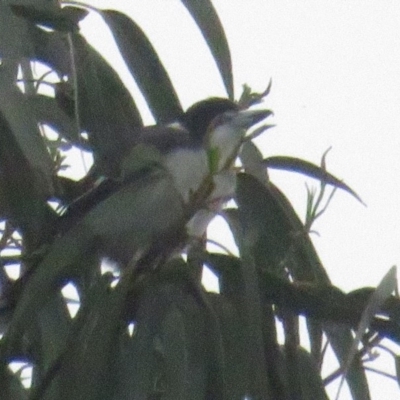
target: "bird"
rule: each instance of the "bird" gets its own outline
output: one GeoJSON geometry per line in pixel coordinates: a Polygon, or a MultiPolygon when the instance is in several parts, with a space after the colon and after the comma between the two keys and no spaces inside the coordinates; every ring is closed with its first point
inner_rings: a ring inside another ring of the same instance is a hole
{"type": "Polygon", "coordinates": [[[176,237],[178,242],[185,234],[191,237],[201,237],[206,229],[209,222],[227,200],[233,196],[235,185],[235,174],[230,170],[244,136],[249,128],[269,116],[272,112],[268,110],[243,110],[234,102],[225,98],[212,97],[198,102],[189,108],[173,122],[168,124],[147,126],[135,132],[133,144],[120,163],[120,179],[104,179],[94,189],[72,204],[61,219],[63,233],[74,226],[87,227],[99,246],[107,252],[109,257],[125,264],[140,246],[133,237],[139,238],[141,243],[157,243],[157,251],[165,247],[169,248],[172,244],[166,237],[176,237]],[[141,206],[130,205],[130,196],[141,206]],[[185,228],[182,235],[177,234],[181,229],[183,219],[185,228]],[[148,201],[141,202],[148,197],[148,201]]]}
{"type": "Polygon", "coordinates": [[[143,147],[149,147],[159,153],[159,162],[169,174],[184,204],[187,205],[203,183],[206,177],[214,176],[214,194],[210,198],[227,198],[233,195],[234,186],[232,175],[228,172],[230,165],[236,157],[237,150],[246,131],[253,125],[268,117],[272,112],[268,110],[241,110],[235,102],[225,98],[212,97],[198,102],[190,107],[172,123],[149,126],[136,130],[132,136],[134,138],[130,146],[133,153],[128,150],[122,156],[120,179],[100,177],[99,184],[69,205],[62,222],[64,231],[86,214],[92,208],[126,185],[134,182],[143,171],[138,174],[135,158],[142,156],[143,147]],[[129,171],[133,160],[133,174],[129,171]]]}
{"type": "Polygon", "coordinates": [[[71,205],[60,218],[61,224],[53,243],[40,256],[38,261],[30,270],[27,279],[22,278],[22,289],[7,336],[11,348],[22,339],[21,334],[38,310],[69,281],[92,272],[99,265],[94,262],[94,258],[107,257],[117,262],[121,273],[138,270],[138,266],[152,270],[157,267],[157,258],[170,256],[187,240],[190,223],[196,227],[198,220],[204,219],[202,230],[206,229],[210,217],[215,211],[209,212],[208,208],[217,203],[219,208],[232,194],[232,180],[228,178],[229,184],[220,191],[218,186],[225,174],[229,176],[243,138],[249,128],[272,114],[267,110],[242,110],[233,102],[227,99],[211,98],[199,102],[190,107],[174,123],[146,127],[137,133],[135,143],[121,162],[120,179],[105,178],[88,193],[71,205]],[[195,202],[202,194],[204,183],[206,191],[202,202],[195,202]],[[37,293],[39,287],[46,296],[37,293]]]}

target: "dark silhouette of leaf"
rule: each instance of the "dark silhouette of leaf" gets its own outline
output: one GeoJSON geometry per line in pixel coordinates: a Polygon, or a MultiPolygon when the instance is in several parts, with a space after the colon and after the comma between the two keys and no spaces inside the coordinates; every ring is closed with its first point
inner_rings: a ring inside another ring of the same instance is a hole
{"type": "Polygon", "coordinates": [[[3,86],[3,92],[0,98],[0,158],[1,164],[0,183],[0,198],[1,214],[12,220],[14,225],[26,235],[26,249],[32,250],[42,242],[48,234],[56,214],[51,210],[45,201],[53,195],[52,172],[53,165],[39,133],[36,120],[30,111],[23,95],[13,86],[3,86]]]}
{"type": "Polygon", "coordinates": [[[57,132],[64,138],[76,146],[85,150],[90,149],[90,146],[80,136],[77,130],[77,126],[73,119],[65,113],[54,98],[42,95],[36,95],[27,97],[27,101],[34,113],[38,122],[48,125],[57,132]]]}
{"type": "Polygon", "coordinates": [[[350,194],[363,204],[364,204],[360,197],[347,185],[320,166],[314,164],[299,158],[286,156],[275,156],[264,159],[264,164],[267,168],[278,169],[300,173],[325,183],[344,190],[350,194]]]}
{"type": "Polygon", "coordinates": [[[167,123],[176,120],[182,112],[182,109],[178,97],[167,73],[150,41],[138,25],[128,17],[120,12],[112,10],[103,10],[101,14],[111,30],[122,55],[131,73],[142,92],[157,123],[167,123]]]}
{"type": "Polygon", "coordinates": [[[168,398],[181,399],[202,399],[207,397],[206,392],[212,398],[223,398],[220,392],[213,392],[212,386],[218,373],[217,362],[215,362],[215,350],[212,343],[213,330],[208,319],[207,309],[199,298],[205,295],[200,286],[195,290],[186,264],[181,260],[176,260],[162,266],[163,271],[157,276],[149,277],[142,285],[142,289],[136,291],[137,308],[134,314],[135,329],[133,337],[123,341],[123,349],[118,366],[118,372],[120,385],[114,398],[149,398],[160,393],[168,393],[168,398]]]}
{"type": "Polygon", "coordinates": [[[136,129],[142,127],[142,120],[134,102],[129,92],[123,84],[119,76],[93,47],[89,45],[83,37],[76,34],[73,39],[75,65],[78,93],[74,94],[74,75],[70,74],[68,82],[72,88],[73,98],[77,97],[78,103],[78,113],[74,116],[81,128],[89,133],[89,141],[93,148],[95,161],[104,169],[103,173],[113,175],[125,153],[131,148],[136,139],[136,129]]]}
{"type": "Polygon", "coordinates": [[[183,4],[188,10],[198,26],[214,58],[220,73],[228,95],[230,99],[234,99],[234,91],[232,71],[232,65],[230,51],[223,27],[213,5],[210,0],[204,0],[200,2],[197,0],[181,0],[183,4]]]}
{"type": "Polygon", "coordinates": [[[57,30],[61,32],[74,32],[79,30],[78,22],[88,14],[88,11],[81,8],[72,7],[60,8],[41,8],[32,5],[12,4],[10,6],[14,14],[27,20],[35,24],[44,26],[48,28],[57,30]]]}
{"type": "Polygon", "coordinates": [[[326,392],[321,378],[319,369],[317,364],[308,351],[301,347],[299,347],[297,351],[298,365],[298,374],[304,379],[301,379],[301,393],[299,398],[307,399],[324,400],[329,400],[328,396],[326,392]],[[307,376],[307,380],[302,377],[307,376]]]}
{"type": "Polygon", "coordinates": [[[56,31],[52,32],[47,32],[33,25],[28,27],[29,38],[25,43],[22,53],[23,56],[32,60],[38,60],[57,72],[61,76],[70,76],[73,71],[70,45],[65,34],[56,31]]]}
{"type": "Polygon", "coordinates": [[[67,345],[65,354],[61,358],[60,379],[59,384],[61,389],[58,398],[62,399],[83,398],[90,400],[110,398],[114,390],[115,380],[115,372],[114,367],[119,349],[117,344],[121,333],[123,307],[129,287],[126,281],[130,281],[126,275],[115,288],[111,290],[108,276],[103,275],[91,287],[86,296],[86,302],[82,304],[74,323],[67,345]]]}
{"type": "Polygon", "coordinates": [[[253,176],[246,174],[239,174],[237,188],[237,200],[244,230],[251,232],[252,238],[247,245],[252,248],[252,254],[258,267],[262,269],[264,268],[281,276],[283,272],[282,268],[285,255],[289,252],[294,240],[292,227],[281,206],[270,192],[266,186],[253,176]]]}

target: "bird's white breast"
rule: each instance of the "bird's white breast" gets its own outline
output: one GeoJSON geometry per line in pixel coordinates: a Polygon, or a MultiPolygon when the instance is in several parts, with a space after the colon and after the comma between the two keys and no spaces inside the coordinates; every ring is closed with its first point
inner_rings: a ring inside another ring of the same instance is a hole
{"type": "Polygon", "coordinates": [[[208,164],[206,151],[202,149],[201,150],[197,149],[195,150],[187,148],[183,148],[174,152],[174,153],[168,155],[165,164],[166,167],[169,171],[174,179],[176,187],[181,195],[186,204],[189,200],[189,196],[199,188],[204,179],[208,174],[208,164]]]}
{"type": "Polygon", "coordinates": [[[210,138],[210,142],[209,144],[210,148],[217,149],[218,151],[218,169],[220,170],[225,167],[228,160],[234,156],[237,151],[242,139],[245,134],[245,130],[238,127],[234,127],[225,125],[221,125],[214,130],[210,138]]]}

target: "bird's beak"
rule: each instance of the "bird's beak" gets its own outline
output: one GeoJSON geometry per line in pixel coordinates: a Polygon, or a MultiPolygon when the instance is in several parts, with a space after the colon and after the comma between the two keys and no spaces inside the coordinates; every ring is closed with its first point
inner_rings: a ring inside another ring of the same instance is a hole
{"type": "Polygon", "coordinates": [[[246,130],[265,119],[273,113],[269,110],[241,110],[235,115],[234,120],[234,124],[238,127],[242,129],[246,130]]]}

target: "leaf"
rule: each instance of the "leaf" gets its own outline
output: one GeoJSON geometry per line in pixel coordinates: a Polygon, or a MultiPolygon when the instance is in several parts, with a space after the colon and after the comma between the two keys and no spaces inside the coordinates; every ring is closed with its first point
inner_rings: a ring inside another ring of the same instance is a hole
{"type": "Polygon", "coordinates": [[[299,375],[304,378],[301,381],[301,394],[300,398],[306,399],[325,400],[329,399],[326,392],[324,388],[323,382],[321,378],[320,373],[316,364],[310,353],[303,348],[299,346],[297,357],[298,355],[299,375]],[[304,379],[305,376],[308,379],[304,379]]]}
{"type": "Polygon", "coordinates": [[[260,269],[265,269],[278,275],[282,275],[283,262],[291,247],[294,240],[292,228],[290,223],[281,207],[267,187],[251,175],[243,174],[238,174],[237,193],[236,198],[239,210],[240,219],[242,223],[242,229],[245,235],[246,245],[251,253],[254,261],[260,269]]]}
{"type": "MultiPolygon", "coordinates": [[[[262,242],[262,247],[254,243],[255,249],[254,253],[259,265],[264,265],[264,259],[270,257],[269,252],[275,252],[279,256],[286,253],[292,243],[292,255],[286,259],[286,265],[295,280],[306,281],[316,281],[325,284],[330,284],[328,276],[321,263],[308,235],[304,235],[303,225],[290,203],[280,190],[270,182],[267,188],[253,177],[247,176],[242,181],[242,201],[246,202],[249,212],[243,210],[254,225],[256,232],[271,231],[271,235],[277,234],[282,240],[280,251],[268,246],[268,240],[262,242]],[[266,226],[270,221],[273,227],[266,226]],[[289,242],[285,243],[289,238],[289,242]]],[[[345,327],[324,323],[323,328],[328,337],[330,342],[341,365],[343,366],[352,343],[351,329],[345,327]]],[[[364,371],[359,364],[354,364],[349,371],[347,379],[351,392],[356,399],[369,399],[368,386],[364,371]]],[[[236,210],[225,210],[223,214],[229,216],[228,221],[237,243],[241,232],[238,226],[236,210]]],[[[268,238],[267,233],[260,237],[268,238]]]]}
{"type": "Polygon", "coordinates": [[[52,173],[53,165],[44,143],[37,125],[37,121],[25,97],[16,87],[5,81],[0,79],[0,88],[1,92],[0,101],[0,112],[10,128],[14,140],[20,151],[32,169],[37,174],[41,181],[41,187],[44,195],[50,197],[52,193],[52,173]]]}
{"type": "Polygon", "coordinates": [[[93,284],[74,321],[74,326],[67,345],[65,354],[61,360],[61,368],[59,372],[59,384],[62,389],[58,397],[65,400],[83,398],[88,400],[109,399],[114,390],[115,380],[115,373],[114,368],[118,350],[118,337],[121,332],[123,307],[129,287],[129,278],[125,275],[114,289],[109,286],[109,277],[103,275],[98,282],[93,284]]]}
{"type": "Polygon", "coordinates": [[[300,173],[325,183],[344,190],[350,194],[363,204],[364,204],[360,197],[347,185],[337,178],[329,173],[323,168],[304,160],[298,158],[285,156],[275,156],[264,159],[264,164],[267,168],[278,169],[300,173]]]}
{"type": "Polygon", "coordinates": [[[48,7],[44,8],[31,5],[11,4],[10,6],[14,14],[27,20],[35,24],[44,26],[48,28],[57,30],[61,32],[74,32],[79,30],[78,22],[88,14],[88,11],[81,8],[72,7],[60,8],[54,8],[48,7]]]}
{"type": "Polygon", "coordinates": [[[7,365],[1,362],[0,369],[1,395],[2,400],[28,400],[28,392],[24,388],[19,378],[9,370],[7,365]]]}
{"type": "Polygon", "coordinates": [[[41,346],[38,350],[38,354],[40,354],[40,359],[36,362],[43,374],[43,371],[47,371],[60,354],[64,348],[67,337],[70,332],[71,322],[71,318],[69,314],[65,300],[60,292],[59,294],[51,299],[39,313],[40,336],[41,346]]]}
{"type": "Polygon", "coordinates": [[[177,95],[169,77],[155,50],[145,34],[137,24],[127,16],[120,12],[113,10],[105,10],[100,12],[105,21],[109,26],[119,49],[131,73],[143,94],[157,123],[162,124],[175,121],[183,112],[177,95]]]}
{"type": "Polygon", "coordinates": [[[35,249],[48,239],[51,226],[54,222],[56,215],[46,202],[53,193],[52,174],[53,166],[38,130],[37,123],[25,101],[23,95],[15,88],[7,87],[4,91],[4,96],[0,96],[0,158],[2,169],[0,176],[0,203],[2,215],[12,220],[15,227],[19,229],[24,237],[25,250],[29,252],[35,249]]]}
{"type": "Polygon", "coordinates": [[[4,359],[15,353],[19,354],[22,344],[22,339],[25,333],[30,330],[41,309],[58,293],[67,280],[76,274],[79,261],[83,263],[91,251],[90,238],[84,230],[80,228],[65,236],[56,240],[43,260],[35,269],[30,278],[26,283],[19,299],[10,324],[6,333],[3,339],[3,347],[1,350],[1,358],[4,359]]]}
{"type": "Polygon", "coordinates": [[[195,21],[199,28],[213,56],[218,68],[227,92],[228,96],[231,100],[234,98],[234,92],[231,57],[229,47],[223,27],[214,7],[210,0],[204,0],[200,2],[197,0],[181,0],[183,4],[187,9],[195,21]]]}
{"type": "Polygon", "coordinates": [[[224,351],[224,364],[226,393],[224,398],[229,399],[239,399],[243,398],[244,393],[249,393],[249,390],[251,379],[248,375],[248,333],[246,324],[240,306],[241,297],[240,293],[236,293],[236,298],[229,296],[208,294],[212,303],[217,316],[222,338],[224,351]]]}
{"type": "MultiPolygon", "coordinates": [[[[91,47],[81,35],[73,35],[73,41],[76,69],[76,73],[78,92],[77,94],[72,91],[78,102],[78,113],[74,116],[81,128],[89,133],[89,141],[93,148],[95,160],[104,170],[104,175],[113,175],[118,174],[118,166],[126,151],[130,149],[137,139],[137,129],[143,126],[140,115],[130,94],[123,84],[120,78],[99,53],[91,47]]],[[[75,82],[75,77],[72,73],[69,77],[71,82],[75,82]]]]}
{"type": "Polygon", "coordinates": [[[356,355],[358,346],[363,336],[375,315],[380,309],[384,303],[396,289],[397,285],[396,277],[397,275],[397,270],[394,265],[386,274],[370,297],[361,317],[351,348],[348,354],[342,379],[338,391],[338,396],[346,374],[356,355]]]}
{"type": "MultiPolygon", "coordinates": [[[[351,329],[339,324],[325,323],[323,325],[323,329],[328,338],[329,342],[333,349],[342,369],[344,369],[353,341],[353,337],[351,329]]],[[[346,377],[346,381],[349,387],[353,399],[358,400],[363,400],[370,399],[369,387],[364,368],[360,360],[356,359],[349,368],[346,377]]]]}
{"type": "Polygon", "coordinates": [[[263,165],[263,160],[262,155],[260,151],[255,144],[251,141],[247,141],[242,145],[239,156],[245,172],[255,177],[262,183],[267,184],[268,178],[267,172],[263,165]]]}
{"type": "Polygon", "coordinates": [[[34,96],[29,96],[27,99],[29,106],[33,111],[38,122],[48,125],[57,132],[64,138],[76,146],[83,149],[88,150],[89,146],[85,143],[78,132],[76,123],[61,109],[54,98],[42,95],[36,95],[34,96]]]}
{"type": "Polygon", "coordinates": [[[268,350],[276,345],[275,339],[271,333],[266,338],[264,327],[270,322],[266,314],[267,308],[263,306],[259,272],[265,267],[277,271],[277,267],[275,258],[279,256],[280,250],[270,256],[269,260],[262,260],[266,255],[264,251],[270,245],[272,240],[276,246],[276,236],[272,232],[278,228],[270,218],[271,209],[265,191],[265,186],[252,176],[245,174],[238,174],[237,181],[236,201],[238,205],[238,214],[241,227],[238,240],[240,255],[243,267],[241,272],[244,283],[244,298],[242,310],[247,328],[248,351],[249,357],[248,371],[250,382],[250,393],[257,397],[267,398],[271,389],[265,379],[267,375],[266,366],[268,362],[267,358],[268,350]],[[270,226],[266,225],[268,219],[270,226]],[[260,349],[266,349],[265,353],[260,349]]]}
{"type": "Polygon", "coordinates": [[[28,30],[29,34],[29,47],[27,44],[23,49],[23,56],[32,60],[38,60],[57,72],[61,76],[71,76],[73,57],[71,57],[71,50],[70,45],[65,34],[56,31],[52,32],[47,32],[35,26],[30,26],[28,30]]]}
{"type": "Polygon", "coordinates": [[[207,253],[205,256],[205,261],[208,267],[218,276],[220,289],[220,293],[228,297],[233,296],[238,293],[243,292],[244,288],[244,284],[242,274],[242,267],[240,258],[217,253],[207,253]]]}
{"type": "Polygon", "coordinates": [[[209,376],[209,371],[215,368],[215,364],[211,363],[207,329],[202,307],[198,302],[194,293],[190,292],[181,277],[170,276],[166,279],[160,277],[146,283],[137,298],[137,311],[135,315],[135,332],[133,337],[125,342],[118,367],[118,375],[119,387],[114,399],[129,398],[156,398],[161,395],[167,399],[190,399],[197,400],[204,399],[206,395],[209,376]]]}
{"type": "Polygon", "coordinates": [[[330,284],[329,278],[320,260],[308,233],[305,231],[304,226],[290,202],[280,189],[270,181],[266,188],[269,197],[274,209],[279,210],[275,218],[281,218],[282,222],[277,221],[278,225],[286,225],[290,232],[289,240],[285,261],[285,266],[290,272],[292,276],[295,280],[306,281],[316,281],[325,284],[330,284]]]}

